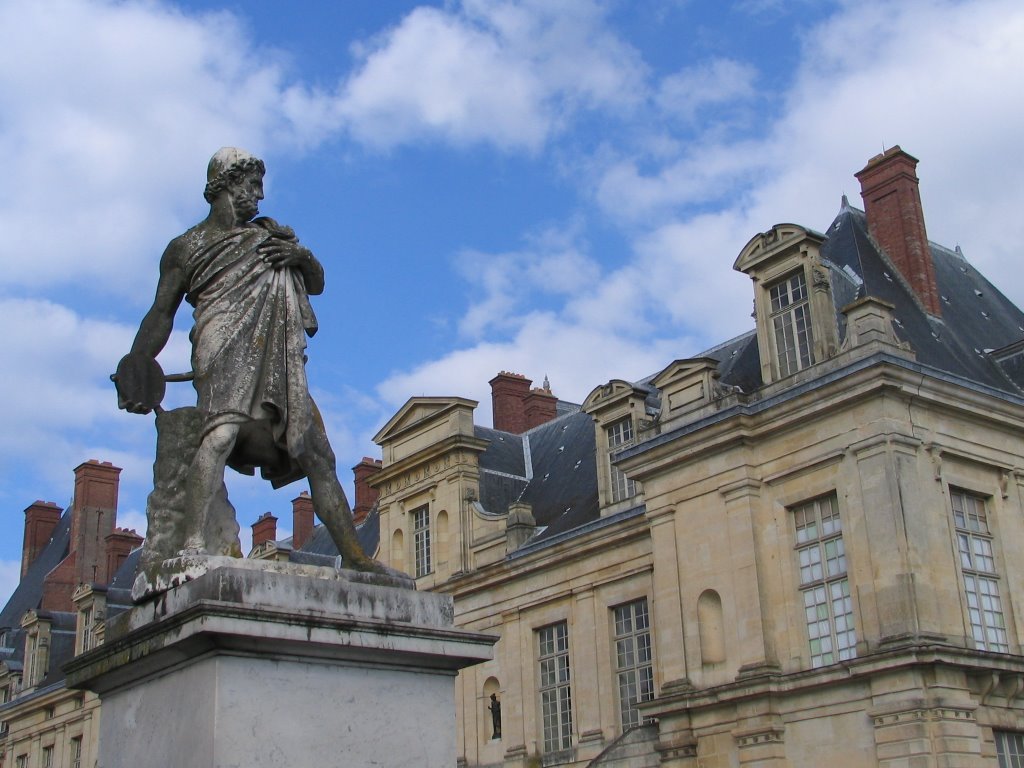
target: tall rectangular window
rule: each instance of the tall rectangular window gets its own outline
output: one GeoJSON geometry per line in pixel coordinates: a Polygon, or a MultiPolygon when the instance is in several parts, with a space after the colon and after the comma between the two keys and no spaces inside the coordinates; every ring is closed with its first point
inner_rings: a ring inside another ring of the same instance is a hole
{"type": "Polygon", "coordinates": [[[993,539],[988,523],[984,498],[958,490],[950,489],[952,507],[956,536],[972,634],[977,647],[982,650],[1008,652],[1009,648],[999,590],[999,578],[993,553],[993,539]]]}
{"type": "Polygon", "coordinates": [[[631,417],[626,417],[606,427],[606,431],[609,453],[608,461],[610,473],[610,489],[612,502],[616,502],[630,498],[636,494],[635,482],[631,480],[620,470],[611,463],[610,454],[619,449],[631,445],[634,440],[632,421],[631,417]]]}
{"type": "Polygon", "coordinates": [[[429,574],[431,570],[431,544],[430,531],[429,508],[425,506],[412,511],[413,523],[413,535],[415,570],[417,578],[429,574]]]}
{"type": "Polygon", "coordinates": [[[810,309],[805,278],[802,270],[769,286],[770,306],[770,317],[777,355],[780,378],[788,376],[814,363],[810,309]]]}
{"type": "Polygon", "coordinates": [[[42,748],[41,759],[41,768],[53,768],[53,757],[54,747],[52,746],[46,746],[42,748]]]}
{"type": "Polygon", "coordinates": [[[93,606],[90,605],[80,612],[80,618],[82,622],[82,651],[83,653],[89,650],[93,647],[93,606]]]}
{"type": "Polygon", "coordinates": [[[800,588],[802,593],[809,641],[812,667],[818,667],[853,658],[856,654],[856,637],[840,517],[835,493],[793,508],[800,573],[800,588]]]}
{"type": "Polygon", "coordinates": [[[651,700],[654,695],[652,653],[648,606],[646,598],[613,608],[617,681],[621,724],[623,730],[640,724],[641,720],[637,706],[638,702],[651,700]]]}
{"type": "Polygon", "coordinates": [[[16,768],[28,768],[28,754],[21,754],[16,757],[16,768]]]}
{"type": "Polygon", "coordinates": [[[82,736],[71,738],[70,743],[71,768],[81,768],[82,760],[82,736]]]}
{"type": "Polygon", "coordinates": [[[999,768],[1024,768],[1024,733],[1020,732],[994,730],[994,734],[997,752],[997,759],[999,768]]]}
{"type": "Polygon", "coordinates": [[[544,750],[550,752],[571,748],[572,708],[567,622],[561,622],[537,631],[538,647],[539,683],[544,750]]]}

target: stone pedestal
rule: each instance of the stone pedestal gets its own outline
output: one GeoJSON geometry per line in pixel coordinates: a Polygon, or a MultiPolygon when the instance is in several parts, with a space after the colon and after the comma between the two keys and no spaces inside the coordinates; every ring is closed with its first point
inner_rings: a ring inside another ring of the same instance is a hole
{"type": "Polygon", "coordinates": [[[226,560],[228,564],[211,570],[110,621],[104,645],[75,659],[66,669],[68,686],[96,691],[102,699],[99,768],[312,768],[379,766],[383,768],[451,768],[456,763],[454,681],[456,670],[491,658],[495,637],[454,629],[451,597],[390,586],[387,578],[323,568],[275,563],[266,571],[265,562],[226,560]]]}

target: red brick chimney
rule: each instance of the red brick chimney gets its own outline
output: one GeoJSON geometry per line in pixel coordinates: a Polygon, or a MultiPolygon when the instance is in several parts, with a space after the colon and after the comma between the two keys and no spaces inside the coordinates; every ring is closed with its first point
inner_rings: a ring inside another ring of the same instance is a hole
{"type": "Polygon", "coordinates": [[[114,466],[109,462],[90,460],[75,468],[74,516],[72,522],[72,547],[76,555],[76,584],[87,583],[107,584],[110,575],[106,572],[106,559],[105,539],[115,528],[120,468],[114,466]]]}
{"type": "Polygon", "coordinates": [[[254,549],[259,546],[268,542],[276,540],[276,530],[277,518],[268,511],[259,517],[256,522],[252,524],[252,545],[254,549]]]}
{"type": "Polygon", "coordinates": [[[42,605],[43,610],[73,611],[71,596],[79,584],[108,584],[110,575],[108,571],[107,538],[115,529],[120,469],[107,462],[91,459],[75,468],[75,488],[72,506],[72,528],[68,556],[44,578],[42,605]]]}
{"type": "Polygon", "coordinates": [[[61,508],[52,502],[37,500],[25,510],[25,520],[23,550],[21,568],[21,578],[25,577],[27,570],[48,543],[59,520],[62,512],[61,508]]]}
{"type": "Polygon", "coordinates": [[[527,430],[527,423],[525,409],[525,401],[530,392],[532,381],[520,374],[502,371],[489,382],[492,390],[492,400],[493,422],[494,429],[519,434],[527,430]]]}
{"type": "Polygon", "coordinates": [[[382,470],[382,461],[368,457],[363,457],[361,461],[353,468],[355,489],[355,502],[353,510],[354,521],[357,525],[363,521],[379,498],[380,492],[369,484],[369,480],[382,470]]]}
{"type": "Polygon", "coordinates": [[[144,539],[134,529],[116,528],[113,532],[106,537],[106,543],[107,561],[106,568],[108,576],[108,582],[125,561],[132,550],[142,545],[144,539]]]}
{"type": "Polygon", "coordinates": [[[527,430],[545,423],[555,418],[557,414],[557,399],[552,393],[546,376],[543,387],[531,389],[524,399],[524,409],[525,425],[527,430]]]}
{"type": "Polygon", "coordinates": [[[923,210],[919,192],[919,180],[916,174],[917,159],[905,152],[898,145],[872,158],[855,177],[860,181],[869,231],[912,288],[928,313],[936,316],[941,315],[941,302],[926,232],[923,210]]]}
{"type": "Polygon", "coordinates": [[[298,497],[292,500],[293,521],[292,542],[292,550],[297,550],[310,540],[314,526],[314,511],[312,499],[308,491],[302,491],[298,497]]]}

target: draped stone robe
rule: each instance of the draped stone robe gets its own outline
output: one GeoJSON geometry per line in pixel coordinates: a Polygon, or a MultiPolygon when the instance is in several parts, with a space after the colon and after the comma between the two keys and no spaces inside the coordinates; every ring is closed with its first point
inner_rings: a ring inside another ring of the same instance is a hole
{"type": "Polygon", "coordinates": [[[199,410],[205,415],[204,435],[221,424],[240,424],[239,438],[227,464],[250,475],[257,465],[276,488],[304,476],[293,459],[302,453],[315,408],[309,396],[305,368],[306,333],[312,336],[317,327],[301,272],[295,268],[274,268],[262,259],[262,247],[276,237],[296,242],[293,232],[264,217],[222,233],[198,232],[185,267],[188,302],[193,306],[192,363],[199,410]]]}

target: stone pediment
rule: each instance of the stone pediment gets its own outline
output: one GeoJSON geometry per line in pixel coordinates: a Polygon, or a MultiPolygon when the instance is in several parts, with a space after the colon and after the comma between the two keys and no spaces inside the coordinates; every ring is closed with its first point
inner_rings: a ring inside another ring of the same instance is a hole
{"type": "Polygon", "coordinates": [[[760,270],[769,264],[795,251],[812,249],[816,251],[825,240],[825,236],[796,224],[783,223],[775,225],[770,231],[757,234],[744,246],[733,265],[735,270],[749,274],[760,270]]]}
{"type": "Polygon", "coordinates": [[[635,394],[642,397],[646,394],[626,381],[613,379],[606,384],[598,386],[588,395],[582,406],[582,410],[589,413],[602,408],[623,398],[635,394]]]}
{"type": "Polygon", "coordinates": [[[374,442],[380,445],[407,432],[427,428],[439,421],[450,417],[454,410],[463,409],[469,413],[472,425],[472,411],[479,405],[478,401],[456,397],[415,397],[409,399],[403,406],[381,429],[373,438],[374,442]]]}
{"type": "Polygon", "coordinates": [[[714,384],[719,363],[714,358],[702,357],[701,358],[681,359],[675,361],[668,366],[651,381],[661,391],[663,410],[670,414],[699,407],[710,400],[714,394],[714,384]]]}

